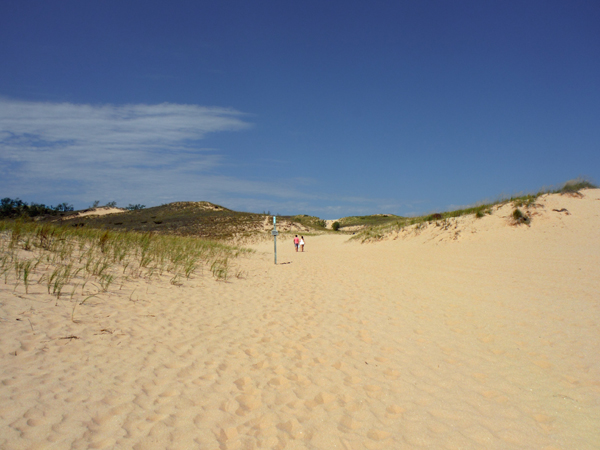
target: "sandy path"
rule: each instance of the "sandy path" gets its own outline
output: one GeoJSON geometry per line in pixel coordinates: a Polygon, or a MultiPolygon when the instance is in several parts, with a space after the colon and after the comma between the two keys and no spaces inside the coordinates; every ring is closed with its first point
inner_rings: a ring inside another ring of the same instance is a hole
{"type": "Polygon", "coordinates": [[[299,295],[314,314],[315,325],[295,319],[316,332],[310,357],[323,359],[307,376],[321,371],[328,382],[324,391],[336,396],[342,406],[329,414],[330,435],[336,435],[351,448],[373,447],[380,443],[382,448],[512,448],[593,448],[600,441],[599,314],[598,293],[600,289],[598,246],[586,249],[588,259],[582,257],[581,245],[570,252],[548,245],[542,260],[518,235],[497,245],[465,242],[430,248],[404,241],[364,246],[338,243],[337,247],[328,242],[331,238],[312,238],[305,255],[292,255],[289,272],[303,271],[301,283],[293,275],[281,292],[302,283],[305,287],[299,295]],[[347,405],[339,398],[354,397],[347,405]],[[389,441],[370,438],[389,436],[389,441]]]}
{"type": "Polygon", "coordinates": [[[577,203],[567,204],[572,215],[529,228],[499,228],[495,235],[480,233],[464,241],[437,243],[416,238],[369,244],[347,243],[344,236],[307,237],[306,253],[294,253],[291,241],[278,242],[280,265],[273,265],[272,242],[256,245],[257,254],[238,262],[247,277],[222,284],[201,276],[180,287],[157,281],[128,286],[76,309],[77,324],[70,321],[72,304],[57,302],[41,292],[27,295],[1,283],[0,447],[4,449],[54,448],[215,449],[390,449],[413,448],[468,449],[594,449],[600,441],[600,247],[598,214],[577,210],[577,203]]]}

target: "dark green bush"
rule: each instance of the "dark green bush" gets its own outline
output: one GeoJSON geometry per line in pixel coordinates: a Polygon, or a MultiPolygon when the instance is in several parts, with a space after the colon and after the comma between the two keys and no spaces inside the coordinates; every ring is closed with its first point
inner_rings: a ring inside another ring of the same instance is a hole
{"type": "Polygon", "coordinates": [[[43,204],[33,203],[29,204],[19,199],[20,198],[12,199],[7,197],[0,200],[0,218],[10,218],[27,216],[32,217],[43,215],[56,215],[61,212],[70,212],[74,210],[73,206],[66,203],[62,203],[56,206],[47,206],[43,204]]]}
{"type": "Polygon", "coordinates": [[[126,207],[124,208],[127,210],[132,210],[130,211],[136,210],[140,210],[145,208],[146,206],[141,204],[137,204],[133,205],[134,204],[130,204],[126,207]]]}
{"type": "Polygon", "coordinates": [[[515,209],[512,214],[514,219],[517,224],[527,224],[527,226],[530,222],[530,217],[523,213],[519,208],[515,208],[515,209]]]}

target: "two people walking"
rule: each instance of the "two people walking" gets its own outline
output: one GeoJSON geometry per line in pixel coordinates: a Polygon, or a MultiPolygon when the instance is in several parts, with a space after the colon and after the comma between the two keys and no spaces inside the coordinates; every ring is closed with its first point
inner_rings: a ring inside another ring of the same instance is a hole
{"type": "Polygon", "coordinates": [[[296,252],[298,252],[299,246],[302,252],[304,251],[304,246],[305,244],[303,235],[299,240],[298,235],[295,235],[294,242],[294,244],[296,252]]]}

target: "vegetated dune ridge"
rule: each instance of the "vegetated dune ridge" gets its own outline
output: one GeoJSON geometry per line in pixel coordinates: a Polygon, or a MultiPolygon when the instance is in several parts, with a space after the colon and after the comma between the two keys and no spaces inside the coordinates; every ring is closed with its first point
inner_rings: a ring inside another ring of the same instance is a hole
{"type": "MultiPolygon", "coordinates": [[[[42,220],[53,222],[59,222],[67,226],[91,228],[101,228],[116,231],[133,231],[145,233],[171,234],[200,237],[207,239],[243,242],[255,240],[261,235],[267,235],[266,230],[272,229],[272,217],[268,215],[234,211],[206,201],[199,202],[175,202],[159,206],[134,210],[125,210],[117,208],[102,207],[66,214],[58,218],[54,217],[47,217],[42,220]]],[[[310,228],[289,218],[279,218],[279,230],[305,232],[310,228]]]]}
{"type": "Polygon", "coordinates": [[[295,253],[289,240],[278,246],[278,265],[273,265],[273,242],[255,244],[256,254],[237,260],[236,276],[226,283],[199,276],[178,287],[165,280],[131,281],[76,307],[76,323],[71,320],[72,304],[38,291],[26,295],[22,287],[0,283],[0,448],[266,449],[508,449],[594,449],[600,440],[600,190],[582,190],[582,198],[555,194],[539,198],[530,225],[512,225],[512,207],[503,207],[482,218],[462,218],[448,226],[432,224],[390,235],[381,242],[362,244],[343,235],[307,236],[305,253],[295,253]]]}

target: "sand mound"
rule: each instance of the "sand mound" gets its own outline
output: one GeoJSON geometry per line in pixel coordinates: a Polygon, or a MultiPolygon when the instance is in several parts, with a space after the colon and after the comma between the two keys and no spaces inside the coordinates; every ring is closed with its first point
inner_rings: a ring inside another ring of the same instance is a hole
{"type": "Polygon", "coordinates": [[[116,214],[125,212],[127,210],[123,209],[114,207],[96,207],[98,208],[93,208],[78,212],[74,215],[70,215],[66,218],[72,219],[74,217],[97,216],[102,216],[112,214],[116,214]]]}
{"type": "MultiPolygon", "coordinates": [[[[279,218],[277,222],[277,230],[281,232],[308,232],[312,230],[310,228],[300,223],[291,221],[284,219],[279,218]]],[[[273,230],[272,216],[265,216],[263,224],[263,232],[269,232],[273,230]]],[[[286,236],[281,236],[284,238],[286,236]]]]}

